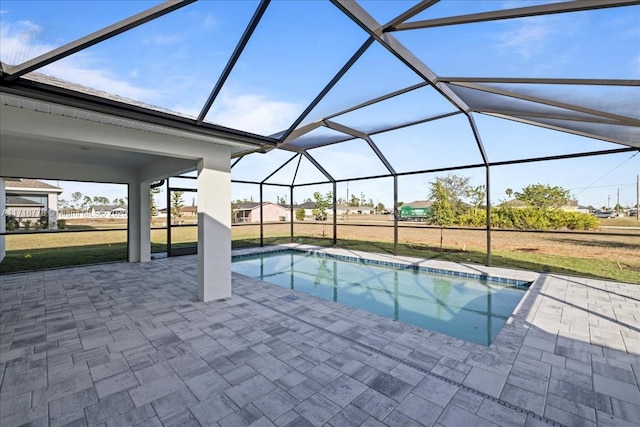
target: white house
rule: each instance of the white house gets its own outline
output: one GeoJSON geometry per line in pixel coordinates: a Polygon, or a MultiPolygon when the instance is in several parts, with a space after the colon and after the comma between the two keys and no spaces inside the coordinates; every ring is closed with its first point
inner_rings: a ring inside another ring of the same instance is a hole
{"type": "MultiPolygon", "coordinates": [[[[5,209],[3,209],[3,216],[8,215],[14,216],[19,223],[23,225],[26,220],[34,223],[41,220],[42,216],[46,214],[48,221],[48,229],[57,229],[58,209],[58,197],[63,191],[63,189],[35,179],[21,178],[16,179],[10,178],[4,178],[5,186],[5,209]]],[[[7,220],[3,217],[3,222],[7,220]]]]}

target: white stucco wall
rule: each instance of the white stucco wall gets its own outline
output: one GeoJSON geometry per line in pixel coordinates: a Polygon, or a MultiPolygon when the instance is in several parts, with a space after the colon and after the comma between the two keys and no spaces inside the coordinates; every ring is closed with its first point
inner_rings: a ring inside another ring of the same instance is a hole
{"type": "Polygon", "coordinates": [[[148,183],[198,168],[198,298],[205,301],[231,297],[231,221],[229,210],[231,199],[230,151],[237,143],[200,136],[193,138],[137,130],[115,126],[95,121],[89,121],[0,105],[3,141],[9,142],[0,147],[0,169],[5,175],[36,178],[118,183],[128,184],[131,198],[129,214],[130,226],[130,260],[136,262],[149,260],[149,213],[143,208],[148,206],[148,183]],[[65,146],[64,156],[57,152],[49,156],[34,152],[27,153],[18,149],[21,138],[39,142],[44,152],[53,143],[62,150],[65,146]],[[124,153],[137,153],[137,158],[149,156],[144,164],[131,165],[124,153]],[[118,161],[109,161],[109,155],[101,157],[87,155],[93,149],[109,154],[118,161]],[[9,141],[15,149],[2,148],[10,146],[9,141]],[[95,164],[85,162],[95,160],[95,164]]]}

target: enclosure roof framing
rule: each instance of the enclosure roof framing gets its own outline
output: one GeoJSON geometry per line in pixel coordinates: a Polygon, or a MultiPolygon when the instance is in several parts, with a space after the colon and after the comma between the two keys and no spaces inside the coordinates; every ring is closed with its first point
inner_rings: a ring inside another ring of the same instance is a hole
{"type": "Polygon", "coordinates": [[[429,28],[452,25],[467,24],[517,18],[539,16],[552,14],[582,11],[639,4],[633,0],[582,0],[580,1],[568,1],[560,3],[555,3],[496,11],[456,16],[444,18],[402,23],[392,27],[384,29],[386,31],[397,31],[429,28]]]}
{"type": "MultiPolygon", "coordinates": [[[[561,158],[640,149],[640,74],[620,68],[637,60],[637,51],[628,47],[640,45],[639,27],[616,31],[622,18],[640,17],[640,0],[542,1],[533,6],[503,8],[498,2],[457,2],[455,9],[447,2],[424,0],[406,6],[398,2],[363,2],[344,0],[274,2],[267,0],[235,3],[223,8],[218,1],[168,0],[137,11],[131,3],[112,5],[81,26],[66,26],[65,1],[47,4],[50,23],[20,2],[3,3],[3,49],[0,53],[1,94],[132,120],[233,144],[231,169],[236,173],[241,158],[260,159],[278,149],[294,154],[267,167],[259,182],[271,185],[276,174],[293,173],[286,185],[309,185],[297,181],[300,170],[311,165],[332,184],[343,180],[316,152],[358,145],[381,168],[350,179],[358,179],[449,170],[449,166],[427,165],[407,171],[381,140],[443,123],[465,126],[471,149],[480,160],[456,168],[505,164],[494,159],[482,121],[495,119],[504,124],[517,123],[583,137],[611,146],[611,150],[577,149],[561,158]],[[513,65],[514,55],[529,56],[530,51],[484,58],[484,54],[515,42],[538,46],[541,33],[556,44],[547,63],[541,55],[539,69],[557,66],[558,55],[575,50],[588,57],[599,43],[609,42],[606,54],[619,55],[612,64],[579,62],[554,74],[513,65]],[[573,17],[585,18],[589,31],[545,33],[552,18],[574,23],[573,17]],[[507,40],[476,53],[468,41],[457,43],[459,33],[473,39],[478,34],[489,34],[488,41],[507,40]],[[9,38],[10,32],[27,21],[44,33],[42,42],[26,37],[9,38]],[[77,28],[47,40],[52,28],[77,28]],[[591,34],[592,27],[604,23],[608,31],[591,34]],[[162,58],[150,56],[156,42],[162,58]],[[533,25],[539,32],[522,33],[533,25]],[[139,69],[148,74],[137,78],[139,69]]],[[[508,162],[528,162],[537,157],[525,154],[508,162]]],[[[454,150],[438,140],[437,149],[454,150]]],[[[255,182],[235,176],[236,181],[255,182]]]]}

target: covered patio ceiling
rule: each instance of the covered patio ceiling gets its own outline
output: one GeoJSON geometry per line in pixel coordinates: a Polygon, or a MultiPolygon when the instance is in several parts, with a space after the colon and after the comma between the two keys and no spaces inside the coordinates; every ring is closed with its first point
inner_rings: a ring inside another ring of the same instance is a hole
{"type": "MultiPolygon", "coordinates": [[[[257,181],[263,182],[290,164],[289,185],[296,185],[296,173],[302,166],[317,169],[320,182],[336,181],[316,154],[334,144],[359,144],[368,155],[379,160],[379,172],[365,176],[386,176],[437,169],[428,165],[416,169],[392,160],[394,143],[379,143],[378,134],[392,140],[405,139],[407,130],[425,134],[422,125],[442,121],[463,129],[469,144],[464,150],[476,153],[466,162],[445,167],[497,165],[485,146],[486,142],[477,124],[479,115],[573,134],[599,143],[596,150],[591,143],[563,154],[567,156],[640,150],[640,85],[638,64],[640,1],[613,0],[497,2],[493,1],[451,2],[433,0],[393,2],[332,0],[324,2],[283,1],[237,2],[161,1],[148,9],[149,2],[103,3],[90,1],[91,8],[63,1],[34,8],[12,1],[3,2],[1,55],[3,104],[13,97],[29,98],[222,139],[238,142],[234,158],[278,148],[294,153],[282,158],[281,166],[257,181]],[[543,32],[552,32],[562,49],[550,50],[542,57],[537,50],[543,32]],[[87,15],[81,25],[71,25],[65,10],[87,15]],[[524,58],[534,56],[536,67],[527,67],[524,58]]],[[[445,142],[431,147],[437,150],[454,150],[445,142]]],[[[523,155],[512,162],[532,160],[523,155]]]]}

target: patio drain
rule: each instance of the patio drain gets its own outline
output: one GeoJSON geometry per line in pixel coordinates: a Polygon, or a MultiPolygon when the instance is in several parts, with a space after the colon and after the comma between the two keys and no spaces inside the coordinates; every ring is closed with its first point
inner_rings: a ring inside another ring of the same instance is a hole
{"type": "MultiPolygon", "coordinates": [[[[250,298],[245,294],[243,297],[253,302],[304,324],[323,331],[369,351],[394,361],[424,374],[442,381],[501,405],[510,409],[529,416],[537,420],[545,423],[551,426],[564,427],[562,424],[539,415],[534,412],[492,396],[458,382],[434,373],[412,363],[365,344],[359,342],[324,328],[302,319],[264,303],[250,298]]],[[[301,298],[290,294],[277,299],[291,302],[301,298]]]]}

